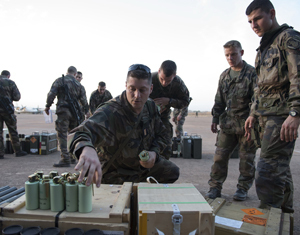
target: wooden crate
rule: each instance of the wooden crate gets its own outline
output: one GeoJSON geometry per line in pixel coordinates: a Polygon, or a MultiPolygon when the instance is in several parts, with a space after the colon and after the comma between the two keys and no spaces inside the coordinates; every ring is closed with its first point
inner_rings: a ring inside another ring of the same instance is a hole
{"type": "Polygon", "coordinates": [[[281,209],[273,208],[269,210],[265,209],[247,207],[237,203],[227,202],[222,198],[218,198],[214,199],[208,199],[207,201],[211,206],[215,215],[215,235],[230,235],[234,234],[251,235],[263,235],[267,234],[274,235],[293,235],[293,215],[291,214],[281,212],[281,209]]]}
{"type": "MultiPolygon", "coordinates": [[[[152,184],[140,183],[137,187],[138,221],[138,235],[157,234],[163,234],[168,235],[173,234],[174,225],[172,221],[172,217],[174,214],[174,207],[176,215],[176,207],[178,208],[182,217],[182,222],[180,225],[180,234],[188,235],[189,234],[214,234],[214,221],[213,210],[207,202],[195,187],[193,184],[152,184]]],[[[179,218],[181,216],[174,216],[179,218]]]]}
{"type": "Polygon", "coordinates": [[[26,210],[25,205],[25,195],[2,208],[1,207],[2,213],[1,219],[3,228],[14,224],[18,224],[24,227],[37,226],[41,226],[42,228],[53,227],[57,226],[61,231],[61,235],[70,228],[79,227],[86,231],[87,230],[96,228],[98,229],[110,231],[116,231],[121,232],[117,234],[130,235],[130,196],[132,189],[132,183],[125,183],[122,185],[107,185],[103,184],[98,188],[94,187],[93,209],[91,213],[68,212],[64,211],[60,214],[59,214],[50,210],[26,210]]]}

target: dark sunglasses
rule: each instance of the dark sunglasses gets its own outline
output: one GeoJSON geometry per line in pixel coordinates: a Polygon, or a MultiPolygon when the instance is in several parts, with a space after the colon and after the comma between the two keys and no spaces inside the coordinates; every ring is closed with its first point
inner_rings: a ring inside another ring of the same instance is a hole
{"type": "Polygon", "coordinates": [[[148,73],[152,73],[151,72],[150,68],[142,64],[134,64],[130,66],[128,70],[128,72],[138,70],[142,70],[148,73]]]}

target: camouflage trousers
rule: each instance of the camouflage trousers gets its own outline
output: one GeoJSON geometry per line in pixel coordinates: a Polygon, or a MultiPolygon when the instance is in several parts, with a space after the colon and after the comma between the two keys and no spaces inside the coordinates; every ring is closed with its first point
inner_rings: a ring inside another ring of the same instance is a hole
{"type": "Polygon", "coordinates": [[[255,176],[255,156],[257,148],[253,141],[247,141],[243,134],[239,135],[235,134],[227,134],[221,129],[218,134],[216,144],[217,147],[215,153],[214,158],[214,162],[211,168],[210,179],[208,182],[211,188],[218,188],[220,191],[227,177],[228,171],[228,165],[230,156],[233,151],[238,144],[239,146],[239,155],[240,159],[239,166],[239,170],[240,174],[238,180],[237,188],[239,188],[248,191],[251,187],[253,183],[255,176]]]}
{"type": "Polygon", "coordinates": [[[102,176],[102,184],[122,184],[125,182],[132,182],[136,183],[141,182],[146,182],[147,177],[153,176],[159,183],[174,183],[179,177],[179,167],[172,162],[163,158],[159,158],[159,159],[151,169],[147,169],[142,167],[141,166],[139,171],[135,171],[119,168],[115,171],[110,171],[102,176]]]}
{"type": "Polygon", "coordinates": [[[180,138],[182,135],[183,137],[183,125],[185,121],[185,117],[183,117],[178,121],[177,122],[177,117],[175,117],[175,122],[176,126],[175,131],[177,137],[180,138]]]}
{"type": "MultiPolygon", "coordinates": [[[[19,138],[17,130],[17,122],[12,119],[11,116],[11,115],[4,114],[0,114],[0,155],[4,155],[4,149],[3,134],[3,127],[4,121],[9,132],[9,134],[13,149],[15,153],[20,151],[20,145],[19,138]]],[[[16,121],[16,115],[13,114],[15,118],[16,121]]]]}
{"type": "Polygon", "coordinates": [[[69,153],[67,147],[67,138],[68,132],[76,127],[76,120],[72,116],[70,113],[58,113],[57,115],[57,119],[55,122],[55,128],[57,132],[57,137],[61,153],[61,157],[67,160],[68,162],[70,158],[69,153]]]}
{"type": "Polygon", "coordinates": [[[293,182],[290,167],[290,163],[295,145],[295,141],[291,142],[285,142],[280,140],[280,135],[281,127],[286,118],[281,116],[267,116],[265,117],[260,117],[259,122],[262,129],[261,134],[261,154],[258,162],[255,182],[257,195],[261,203],[260,207],[264,208],[269,206],[277,208],[281,208],[284,212],[293,213],[293,182]]]}
{"type": "Polygon", "coordinates": [[[166,139],[168,140],[168,144],[166,148],[164,150],[162,154],[166,159],[169,159],[172,155],[172,145],[173,129],[173,125],[170,123],[169,118],[163,118],[161,119],[167,130],[167,132],[166,139]]]}

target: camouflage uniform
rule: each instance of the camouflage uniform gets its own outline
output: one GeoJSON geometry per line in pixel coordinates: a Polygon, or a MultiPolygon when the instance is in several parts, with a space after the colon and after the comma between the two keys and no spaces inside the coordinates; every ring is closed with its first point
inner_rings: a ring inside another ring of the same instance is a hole
{"type": "MultiPolygon", "coordinates": [[[[114,162],[102,178],[102,183],[111,184],[121,184],[126,181],[135,182],[145,181],[148,176],[153,176],[161,183],[173,183],[179,178],[179,169],[175,164],[170,161],[165,159],[160,155],[162,151],[166,146],[166,129],[161,122],[159,114],[154,102],[149,99],[145,105],[141,114],[142,116],[140,123],[130,136],[130,139],[114,162]],[[154,151],[157,155],[156,163],[153,168],[149,169],[143,168],[140,164],[138,154],[143,150],[154,151]]],[[[88,146],[95,147],[101,162],[103,169],[125,139],[135,125],[138,119],[138,115],[133,112],[130,105],[127,101],[125,90],[121,95],[107,102],[98,108],[94,115],[84,122],[78,127],[73,130],[68,137],[68,144],[70,151],[76,154],[83,147],[88,146]]]]}
{"type": "Polygon", "coordinates": [[[90,106],[90,110],[91,114],[95,114],[94,113],[99,105],[113,98],[111,94],[108,90],[105,90],[104,94],[102,96],[99,92],[98,89],[91,93],[89,105],[90,106]]]}
{"type": "Polygon", "coordinates": [[[171,102],[169,104],[162,108],[161,113],[161,119],[163,123],[167,129],[167,135],[166,137],[168,141],[168,145],[163,154],[168,160],[172,154],[172,145],[173,127],[169,120],[171,113],[171,107],[181,109],[188,106],[189,102],[189,92],[186,86],[182,80],[179,76],[175,76],[171,83],[165,87],[162,86],[159,80],[157,71],[156,73],[152,73],[152,78],[153,90],[149,97],[153,99],[164,97],[171,98],[171,102]]]}
{"type": "Polygon", "coordinates": [[[230,68],[225,70],[220,77],[217,93],[215,97],[215,103],[212,109],[213,118],[212,122],[220,125],[221,130],[218,133],[216,144],[217,147],[215,152],[214,163],[211,168],[209,184],[211,188],[216,188],[221,191],[223,183],[226,179],[228,171],[228,163],[231,153],[238,144],[240,160],[239,166],[240,174],[237,187],[248,192],[253,183],[255,174],[255,155],[257,147],[253,141],[247,142],[246,137],[244,137],[245,132],[244,127],[245,121],[249,115],[251,99],[253,95],[253,90],[256,80],[256,76],[255,69],[244,61],[243,62],[243,67],[238,77],[232,78],[230,76],[230,68]]]}
{"type": "MultiPolygon", "coordinates": [[[[9,132],[9,134],[14,152],[16,153],[20,151],[20,144],[17,130],[17,126],[16,115],[12,114],[13,115],[15,120],[12,119],[11,115],[6,112],[8,111],[3,110],[0,106],[0,156],[4,155],[3,134],[3,122],[5,122],[9,132]]],[[[0,75],[0,87],[2,87],[1,92],[1,96],[5,96],[9,98],[12,101],[19,101],[21,97],[20,93],[14,81],[0,75]]]]}
{"type": "MultiPolygon", "coordinates": [[[[61,153],[62,158],[66,163],[70,162],[69,154],[67,148],[67,132],[73,129],[77,126],[77,121],[73,114],[70,112],[69,105],[67,101],[67,97],[65,94],[63,87],[62,77],[55,80],[48,94],[46,103],[46,107],[50,107],[57,95],[57,100],[56,109],[57,119],[55,123],[59,145],[61,153]]],[[[85,113],[89,112],[88,111],[88,105],[86,97],[85,89],[74,77],[70,75],[66,75],[64,78],[64,82],[68,87],[70,95],[73,99],[77,99],[84,108],[85,113]]]]}
{"type": "Polygon", "coordinates": [[[180,139],[183,134],[183,125],[185,121],[185,118],[188,114],[188,106],[182,109],[176,109],[176,107],[173,111],[173,115],[174,121],[176,125],[175,132],[177,137],[180,139]],[[181,115],[181,119],[178,121],[177,122],[177,118],[180,114],[181,115]]]}
{"type": "Polygon", "coordinates": [[[265,33],[263,37],[256,57],[255,66],[258,78],[258,87],[255,91],[255,99],[251,107],[251,116],[258,117],[261,128],[261,152],[259,161],[257,166],[256,181],[256,190],[261,203],[260,207],[264,207],[268,206],[280,208],[285,212],[293,212],[293,183],[289,164],[291,160],[294,147],[296,141],[288,142],[280,141],[280,132],[282,124],[288,116],[290,110],[294,110],[300,113],[300,33],[285,24],[276,29],[265,33]],[[265,51],[264,58],[261,57],[265,51]]]}

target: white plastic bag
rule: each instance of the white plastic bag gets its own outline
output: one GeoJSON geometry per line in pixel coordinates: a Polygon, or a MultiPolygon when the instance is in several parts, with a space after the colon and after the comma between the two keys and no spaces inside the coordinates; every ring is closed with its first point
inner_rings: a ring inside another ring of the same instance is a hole
{"type": "Polygon", "coordinates": [[[53,123],[52,111],[50,110],[49,109],[49,114],[48,116],[44,110],[43,112],[45,120],[45,123],[53,123]]]}

